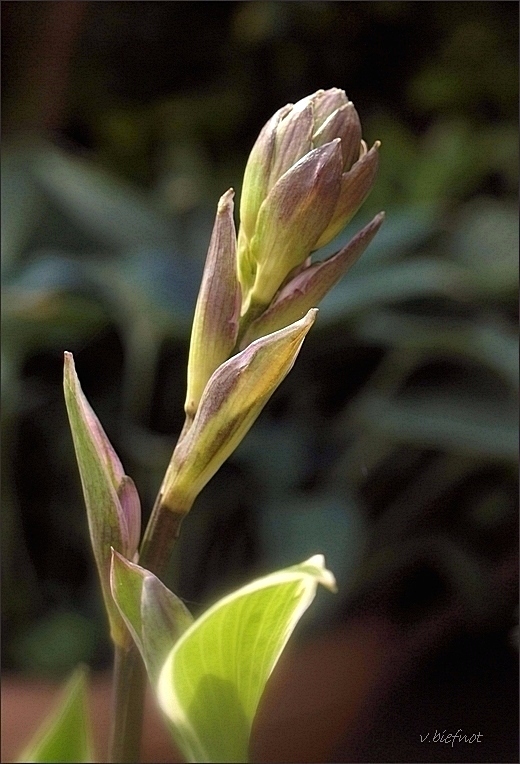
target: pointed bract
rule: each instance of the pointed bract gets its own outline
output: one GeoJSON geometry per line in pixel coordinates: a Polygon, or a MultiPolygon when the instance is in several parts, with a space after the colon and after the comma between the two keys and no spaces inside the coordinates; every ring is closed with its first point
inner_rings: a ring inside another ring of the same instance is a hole
{"type": "Polygon", "coordinates": [[[193,618],[180,599],[173,594],[154,574],[142,567],[131,562],[112,549],[112,559],[110,579],[112,595],[142,657],[152,684],[156,683],[162,666],[175,642],[180,636],[193,622],[193,618]]]}
{"type": "Polygon", "coordinates": [[[103,595],[109,619],[112,638],[116,644],[125,645],[128,639],[127,630],[111,595],[109,578],[110,574],[111,546],[120,551],[127,557],[133,558],[137,550],[140,532],[141,516],[139,499],[133,483],[124,473],[122,466],[100,423],[85,397],[76,374],[72,354],[66,352],[64,360],[64,390],[66,406],[86,505],[91,542],[100,578],[103,595]]]}

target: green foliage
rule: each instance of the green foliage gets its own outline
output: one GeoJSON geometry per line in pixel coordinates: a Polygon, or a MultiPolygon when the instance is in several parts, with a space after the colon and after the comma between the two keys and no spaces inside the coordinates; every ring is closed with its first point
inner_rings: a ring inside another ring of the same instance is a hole
{"type": "Polygon", "coordinates": [[[59,706],[51,712],[24,751],[19,760],[21,762],[40,764],[46,763],[53,764],[64,762],[88,763],[94,760],[91,740],[86,693],[86,671],[82,668],[78,668],[70,679],[65,689],[59,706]]]}
{"type": "Polygon", "coordinates": [[[335,586],[334,576],[324,567],[324,557],[317,555],[302,563],[259,579],[220,600],[195,621],[174,645],[162,669],[157,687],[158,698],[162,708],[173,724],[177,742],[190,762],[248,762],[248,746],[252,723],[265,685],[297,623],[314,598],[319,582],[334,592],[335,586]]]}

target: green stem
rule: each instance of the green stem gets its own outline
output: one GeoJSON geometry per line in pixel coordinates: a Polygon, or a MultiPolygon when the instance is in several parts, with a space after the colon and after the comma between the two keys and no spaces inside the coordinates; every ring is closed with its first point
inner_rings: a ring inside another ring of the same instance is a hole
{"type": "Polygon", "coordinates": [[[113,715],[109,747],[110,753],[109,761],[115,763],[120,762],[136,764],[140,761],[140,746],[146,685],[146,676],[143,664],[135,644],[133,644],[127,650],[117,645],[115,649],[113,688],[113,715]]]}
{"type": "MultiPolygon", "coordinates": [[[[116,647],[115,653],[113,687],[113,716],[108,760],[114,764],[135,764],[140,761],[140,747],[145,694],[147,685],[145,668],[138,650],[133,643],[128,649],[116,647]]],[[[185,513],[176,513],[162,504],[162,492],[160,492],[155,503],[140,549],[139,563],[159,577],[163,575],[180,532],[181,524],[185,513]]]]}

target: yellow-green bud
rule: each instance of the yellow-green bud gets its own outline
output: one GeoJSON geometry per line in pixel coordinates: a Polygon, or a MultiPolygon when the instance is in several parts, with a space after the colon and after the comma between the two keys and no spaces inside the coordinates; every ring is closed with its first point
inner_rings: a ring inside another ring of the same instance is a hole
{"type": "Polygon", "coordinates": [[[272,394],[293,366],[304,339],[314,322],[317,310],[312,308],[304,318],[274,333],[262,337],[249,345],[246,349],[229,359],[214,372],[205,389],[193,422],[178,443],[165,476],[161,490],[163,505],[178,513],[187,513],[197,495],[239,444],[254,422],[272,394]]]}

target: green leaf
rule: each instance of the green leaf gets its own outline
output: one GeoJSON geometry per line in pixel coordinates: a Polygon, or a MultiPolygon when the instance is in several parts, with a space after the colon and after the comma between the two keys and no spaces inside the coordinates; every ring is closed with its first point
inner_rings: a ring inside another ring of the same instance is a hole
{"type": "Polygon", "coordinates": [[[61,150],[47,142],[39,142],[32,156],[31,169],[39,187],[82,229],[100,243],[118,250],[155,246],[168,248],[175,237],[174,229],[160,212],[155,209],[148,196],[133,189],[96,163],[61,150]]]}
{"type": "Polygon", "coordinates": [[[151,572],[127,560],[112,549],[111,588],[113,597],[142,656],[152,683],[156,683],[161,668],[174,642],[193,622],[193,618],[182,602],[151,572]]]}
{"type": "Polygon", "coordinates": [[[314,598],[318,582],[335,592],[335,578],[325,567],[323,555],[315,555],[301,564],[277,572],[252,582],[222,599],[207,611],[188,629],[174,646],[162,669],[157,687],[158,699],[163,710],[174,725],[177,743],[191,762],[246,762],[252,723],[265,685],[297,623],[314,598]]]}
{"type": "Polygon", "coordinates": [[[94,760],[92,747],[86,695],[86,669],[81,667],[76,670],[66,686],[61,704],[45,720],[19,759],[19,762],[51,762],[55,764],[59,762],[90,762],[94,760]]]}

